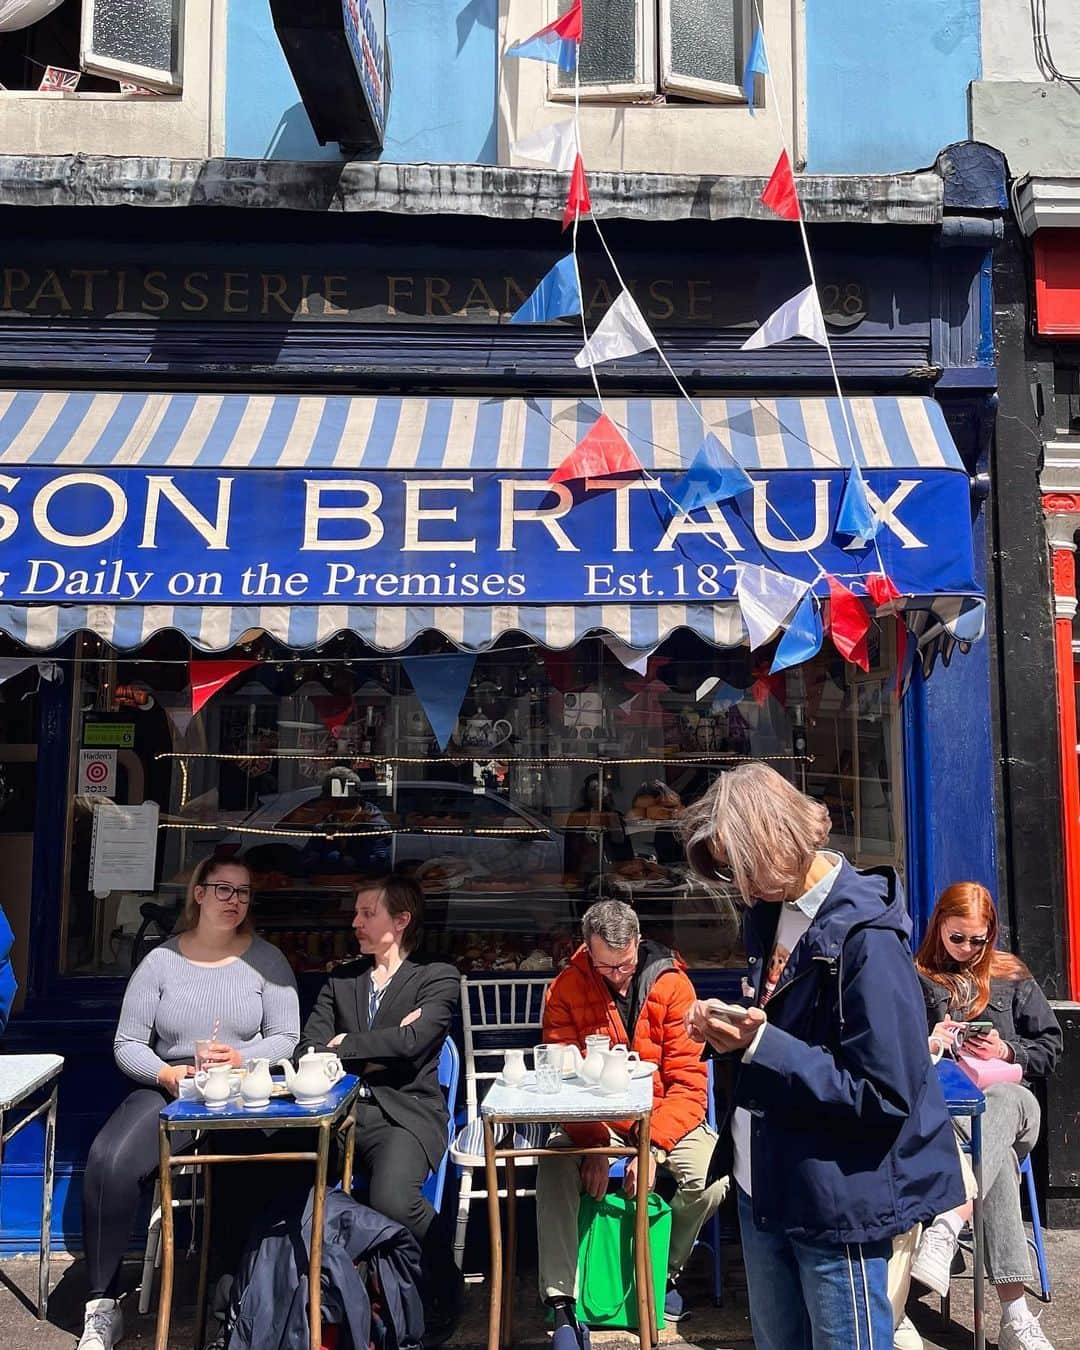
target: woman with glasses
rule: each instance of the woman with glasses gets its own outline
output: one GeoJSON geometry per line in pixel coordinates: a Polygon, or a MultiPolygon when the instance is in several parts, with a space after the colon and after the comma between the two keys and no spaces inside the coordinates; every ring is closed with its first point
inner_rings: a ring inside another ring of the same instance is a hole
{"type": "MultiPolygon", "coordinates": [[[[950,885],[939,897],[916,957],[927,1009],[931,1051],[938,1055],[960,1043],[964,1054],[983,1061],[998,1060],[1018,1065],[1026,1082],[1052,1073],[1062,1046],[1062,1034],[1056,1018],[1033,975],[1018,958],[996,949],[998,928],[996,908],[986,888],[972,881],[950,885]],[[967,1024],[977,1025],[974,1034],[964,1031],[967,1024]]],[[[1050,1350],[1050,1344],[1024,1300],[1024,1285],[1031,1277],[1029,1250],[1022,1220],[1017,1166],[1038,1140],[1041,1108],[1027,1085],[1020,1081],[995,1083],[985,1089],[986,1107],[982,1122],[985,1263],[1002,1305],[1001,1350],[1050,1350]]],[[[970,1207],[940,1215],[924,1232],[912,1268],[913,1278],[945,1296],[958,1237],[970,1207]]],[[[967,1123],[957,1121],[957,1133],[966,1143],[967,1123]]]]}
{"type": "MultiPolygon", "coordinates": [[[[251,874],[243,862],[211,856],[194,867],[177,933],[148,954],[130,976],[113,1045],[117,1065],[136,1085],[108,1119],[91,1146],[84,1179],[84,1235],[89,1281],[89,1300],[78,1350],[111,1350],[122,1334],[122,1317],[117,1301],[121,1262],[130,1242],[141,1193],[158,1173],[158,1117],[163,1105],[180,1094],[180,1083],[194,1072],[196,1040],[210,1042],[201,1050],[201,1064],[241,1065],[250,1057],[291,1057],[300,1037],[299,1010],[295,979],[282,953],[255,934],[251,914],[251,874]]],[[[191,1139],[173,1134],[173,1149],[187,1147],[191,1139]]],[[[243,1237],[242,1224],[231,1227],[243,1237]]]]}

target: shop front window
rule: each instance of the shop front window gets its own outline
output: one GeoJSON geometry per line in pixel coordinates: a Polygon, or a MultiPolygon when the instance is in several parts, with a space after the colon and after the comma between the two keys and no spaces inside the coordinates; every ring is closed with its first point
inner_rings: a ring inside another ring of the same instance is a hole
{"type": "Polygon", "coordinates": [[[607,895],[634,905],[646,934],[677,949],[692,968],[738,968],[743,962],[736,897],[690,877],[677,831],[678,815],[725,769],[747,758],[765,759],[831,809],[835,846],[859,864],[900,863],[902,847],[897,705],[889,652],[875,652],[869,676],[827,653],[798,670],[771,677],[745,649],[721,651],[682,631],[657,650],[640,673],[625,668],[597,637],[561,653],[511,638],[476,660],[450,745],[441,752],[402,660],[373,654],[345,636],[310,656],[264,653],[191,716],[188,662],[193,654],[176,635],[163,635],[131,658],[118,659],[91,637],[84,640],[75,674],[63,951],[67,973],[122,976],[174,923],[192,867],[209,852],[243,855],[254,871],[256,926],[301,971],[322,971],[352,954],[350,918],[356,885],[396,868],[417,876],[428,897],[424,949],[469,970],[554,970],[577,944],[582,911],[607,895]]]}

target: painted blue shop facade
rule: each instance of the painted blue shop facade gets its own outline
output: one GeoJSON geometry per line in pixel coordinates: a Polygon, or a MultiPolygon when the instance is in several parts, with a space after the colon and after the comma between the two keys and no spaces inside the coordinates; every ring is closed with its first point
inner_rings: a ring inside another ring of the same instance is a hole
{"type": "MultiPolygon", "coordinates": [[[[71,660],[78,631],[92,631],[130,660],[160,627],[178,631],[175,655],[326,653],[339,625],[387,653],[442,630],[457,646],[484,648],[500,631],[499,608],[514,605],[513,631],[553,649],[606,628],[643,649],[684,623],[723,652],[731,632],[730,577],[714,592],[686,582],[716,552],[698,539],[668,551],[669,582],[681,565],[684,593],[610,592],[611,578],[652,569],[665,528],[631,492],[623,516],[603,493],[561,522],[582,553],[571,555],[545,525],[534,537],[539,566],[526,557],[530,528],[512,515],[539,500],[560,420],[584,429],[596,412],[590,386],[572,364],[581,329],[508,327],[504,319],[558,256],[558,224],[435,216],[306,214],[221,208],[154,212],[114,207],[106,240],[94,208],[56,208],[34,215],[8,207],[0,282],[0,392],[0,491],[1,654],[58,654],[64,679],[40,681],[27,995],[6,1036],[9,1049],[52,1049],[68,1057],[61,1089],[55,1222],[56,1241],[80,1249],[80,1175],[92,1135],[124,1090],[111,1061],[111,1038],[124,981],[115,974],[65,973],[72,764],[80,749],[71,660]],[[409,576],[475,576],[476,593],[402,589],[400,555],[406,537],[433,544],[409,576]],[[378,530],[378,542],[350,572],[315,545],[378,530]],[[521,532],[522,564],[509,564],[503,510],[521,532]],[[193,577],[187,593],[169,587],[181,571],[193,577]]],[[[862,402],[863,432],[877,446],[868,481],[896,513],[882,545],[912,571],[909,589],[973,596],[985,586],[986,458],[995,412],[989,264],[1001,202],[979,150],[959,148],[940,217],[931,224],[810,226],[844,390],[862,402]]],[[[739,349],[753,325],[806,282],[787,226],[742,220],[686,221],[650,227],[611,218],[606,230],[623,272],[681,379],[738,431],[738,457],[807,538],[822,491],[834,511],[840,479],[807,446],[843,446],[824,353],[801,342],[750,354],[739,349]]],[[[943,631],[928,679],[918,664],[895,716],[902,784],[902,860],[917,930],[942,885],[964,876],[995,885],[990,663],[985,639],[965,652],[943,631]]],[[[696,435],[664,369],[649,355],[606,367],[601,386],[643,460],[665,478],[665,443],[688,463],[696,435]]],[[[27,1132],[5,1158],[0,1201],[0,1251],[32,1246],[40,1174],[39,1141],[27,1132]]],[[[586,297],[594,323],[613,297],[613,279],[586,253],[586,297]]],[[[811,574],[805,555],[789,549],[744,558],[811,574]]],[[[730,988],[734,971],[701,969],[702,988],[730,988]]],[[[734,515],[729,530],[747,548],[754,534],[734,515]]]]}

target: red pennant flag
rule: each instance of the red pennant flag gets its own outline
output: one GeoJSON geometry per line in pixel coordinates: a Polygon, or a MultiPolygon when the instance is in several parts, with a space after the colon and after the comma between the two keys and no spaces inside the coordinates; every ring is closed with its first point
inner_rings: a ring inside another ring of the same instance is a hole
{"type": "Polygon", "coordinates": [[[191,688],[191,705],[192,715],[197,714],[211,697],[238,675],[258,664],[255,660],[235,660],[219,661],[191,660],[189,664],[189,677],[191,688]]]}
{"type": "Polygon", "coordinates": [[[866,589],[875,605],[878,615],[897,612],[897,602],[901,600],[901,595],[892,580],[885,572],[868,576],[865,580],[866,589]]]}
{"type": "Polygon", "coordinates": [[[870,625],[870,620],[863,605],[854,593],[830,574],[827,578],[830,595],[830,632],[834,645],[844,658],[866,671],[870,670],[866,638],[870,625]]]}
{"type": "Polygon", "coordinates": [[[335,736],[342,730],[351,718],[353,710],[353,700],[351,696],[335,695],[313,696],[311,701],[314,709],[329,733],[335,736]]]}
{"type": "Polygon", "coordinates": [[[582,157],[578,154],[575,158],[571,179],[568,198],[563,219],[563,231],[569,226],[574,219],[582,215],[591,213],[591,201],[582,157]]]}
{"type": "Polygon", "coordinates": [[[800,204],[789,157],[785,148],[781,153],[760,199],[765,206],[779,216],[792,221],[798,221],[801,215],[800,204]]]}
{"type": "Polygon", "coordinates": [[[770,673],[768,663],[763,663],[753,669],[754,680],[750,687],[750,692],[755,702],[760,706],[765,706],[770,696],[775,698],[782,708],[786,706],[786,679],[782,671],[775,674],[770,673]]]}
{"type": "Polygon", "coordinates": [[[629,444],[606,414],[601,414],[582,440],[549,476],[549,482],[564,482],[620,474],[637,473],[642,470],[642,465],[629,444]]]}
{"type": "Polygon", "coordinates": [[[543,33],[551,32],[566,40],[581,41],[583,30],[583,17],[581,0],[574,0],[574,2],[563,16],[539,32],[543,33]]]}

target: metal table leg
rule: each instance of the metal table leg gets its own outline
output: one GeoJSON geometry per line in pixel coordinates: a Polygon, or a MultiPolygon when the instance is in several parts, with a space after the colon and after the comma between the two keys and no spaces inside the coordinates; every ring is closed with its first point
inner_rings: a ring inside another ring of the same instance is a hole
{"type": "Polygon", "coordinates": [[[171,1149],[167,1130],[163,1121],[159,1126],[159,1156],[161,1203],[161,1266],[158,1313],[155,1350],[168,1350],[174,1271],[174,1231],[172,1197],[171,1149]]]}
{"type": "Polygon", "coordinates": [[[321,1317],[321,1263],[330,1135],[330,1122],[319,1124],[318,1146],[313,1201],[309,1267],[309,1298],[310,1350],[321,1350],[322,1342],[321,1317]]]}
{"type": "Polygon", "coordinates": [[[54,1080],[48,1103],[45,1131],[43,1183],[39,1248],[39,1267],[37,1316],[41,1321],[46,1319],[49,1291],[51,1244],[51,1225],[54,1188],[55,1162],[55,1144],[57,1109],[57,1086],[54,1080]]]}
{"type": "Polygon", "coordinates": [[[634,1250],[639,1342],[640,1350],[651,1350],[658,1340],[654,1299],[652,1293],[651,1265],[649,1250],[648,1214],[650,1156],[649,1149],[649,1123],[647,1118],[639,1125],[634,1250]]]}
{"type": "Polygon", "coordinates": [[[502,1303],[502,1240],[498,1190],[498,1178],[495,1154],[494,1128],[490,1119],[485,1117],[483,1121],[485,1163],[490,1240],[490,1253],[489,1257],[491,1286],[487,1350],[499,1350],[502,1303]]]}
{"type": "Polygon", "coordinates": [[[972,1166],[976,1183],[976,1194],[973,1204],[973,1250],[974,1272],[973,1303],[974,1337],[975,1350],[985,1350],[984,1296],[985,1292],[984,1269],[983,1196],[981,1132],[981,1115],[976,1114],[971,1117],[971,1150],[972,1166]]]}
{"type": "Polygon", "coordinates": [[[503,1347],[508,1347],[512,1342],[514,1306],[517,1233],[515,1160],[511,1155],[504,1159],[506,1188],[506,1210],[507,1214],[503,1285],[503,1312],[500,1342],[503,1347]]]}
{"type": "MultiPolygon", "coordinates": [[[[212,1227],[212,1209],[213,1167],[202,1168],[203,1200],[203,1214],[194,1328],[194,1350],[201,1350],[204,1344],[207,1318],[208,1280],[212,1227]]],[[[191,1180],[193,1188],[198,1182],[198,1172],[193,1172],[191,1180]]],[[[194,1227],[194,1211],[191,1219],[194,1227]]]]}

